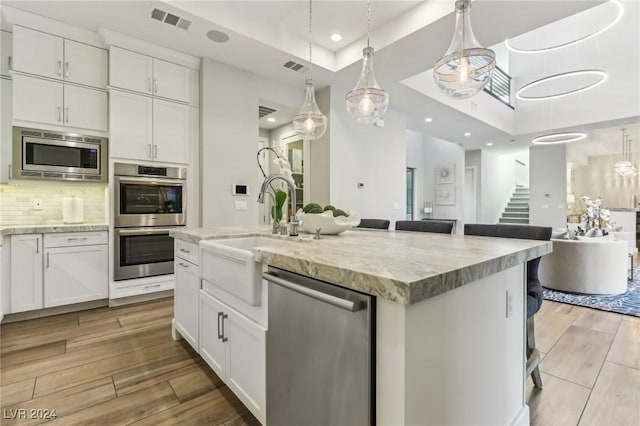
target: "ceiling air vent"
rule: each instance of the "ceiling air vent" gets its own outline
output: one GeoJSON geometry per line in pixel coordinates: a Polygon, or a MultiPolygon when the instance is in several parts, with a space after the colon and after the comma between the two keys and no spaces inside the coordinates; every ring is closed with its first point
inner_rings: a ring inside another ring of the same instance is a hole
{"type": "Polygon", "coordinates": [[[173,14],[164,11],[156,8],[153,8],[150,15],[152,19],[163,22],[172,26],[187,30],[190,26],[192,22],[173,14]]]}
{"type": "Polygon", "coordinates": [[[259,117],[260,119],[272,113],[277,111],[277,110],[272,108],[260,105],[259,106],[259,117]]]}
{"type": "Polygon", "coordinates": [[[296,72],[300,71],[301,72],[305,70],[306,70],[305,66],[301,64],[297,63],[293,61],[288,61],[283,65],[284,67],[296,72]]]}

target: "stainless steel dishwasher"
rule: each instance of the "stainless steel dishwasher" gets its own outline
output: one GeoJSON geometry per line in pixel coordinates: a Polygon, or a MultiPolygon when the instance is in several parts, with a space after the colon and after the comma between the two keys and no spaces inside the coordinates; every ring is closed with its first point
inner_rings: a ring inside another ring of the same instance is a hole
{"type": "Polygon", "coordinates": [[[262,275],[268,282],[268,326],[266,342],[266,426],[350,426],[375,424],[375,298],[364,294],[269,266],[269,271],[262,275]]]}

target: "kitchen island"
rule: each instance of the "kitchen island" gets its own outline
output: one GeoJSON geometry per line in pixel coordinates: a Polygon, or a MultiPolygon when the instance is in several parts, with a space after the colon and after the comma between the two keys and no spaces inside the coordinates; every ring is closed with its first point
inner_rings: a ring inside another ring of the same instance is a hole
{"type": "MultiPolygon", "coordinates": [[[[316,241],[309,234],[298,237],[275,237],[287,243],[254,248],[256,259],[265,267],[272,266],[376,296],[377,305],[375,351],[376,425],[423,424],[529,424],[529,417],[524,395],[525,347],[525,262],[551,252],[550,242],[454,235],[353,229],[339,236],[326,236],[316,241]]],[[[175,239],[196,243],[203,239],[227,238],[261,235],[270,236],[268,228],[245,228],[187,229],[171,232],[175,239]]]]}

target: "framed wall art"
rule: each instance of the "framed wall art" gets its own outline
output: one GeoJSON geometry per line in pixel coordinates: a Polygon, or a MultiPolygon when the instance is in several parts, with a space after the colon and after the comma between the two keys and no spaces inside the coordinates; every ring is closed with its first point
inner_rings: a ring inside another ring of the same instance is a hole
{"type": "Polygon", "coordinates": [[[436,187],[436,197],[435,201],[436,205],[455,205],[456,198],[455,195],[455,184],[442,184],[437,186],[436,187]]]}
{"type": "Polygon", "coordinates": [[[446,184],[451,184],[455,183],[455,165],[445,165],[443,166],[436,167],[435,174],[435,182],[437,185],[446,184]]]}

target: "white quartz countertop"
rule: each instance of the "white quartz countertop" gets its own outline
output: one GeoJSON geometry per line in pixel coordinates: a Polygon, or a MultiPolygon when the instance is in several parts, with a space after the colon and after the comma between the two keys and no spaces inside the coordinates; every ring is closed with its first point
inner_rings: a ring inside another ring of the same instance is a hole
{"type": "MultiPolygon", "coordinates": [[[[383,231],[354,229],[337,236],[325,236],[320,240],[314,240],[312,235],[302,234],[298,237],[278,237],[291,243],[272,247],[267,246],[256,248],[256,260],[270,265],[404,304],[412,304],[433,297],[461,286],[551,252],[552,244],[548,241],[540,241],[400,231],[383,231]]],[[[271,236],[269,227],[222,227],[209,229],[195,228],[186,228],[169,232],[175,238],[195,243],[208,239],[230,238],[257,235],[271,236]]]]}
{"type": "MultiPolygon", "coordinates": [[[[0,237],[11,235],[25,234],[48,233],[82,232],[99,231],[108,231],[108,224],[45,224],[43,225],[6,226],[0,226],[0,237]]],[[[3,238],[0,238],[0,247],[3,242],[3,238]]]]}

